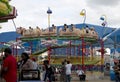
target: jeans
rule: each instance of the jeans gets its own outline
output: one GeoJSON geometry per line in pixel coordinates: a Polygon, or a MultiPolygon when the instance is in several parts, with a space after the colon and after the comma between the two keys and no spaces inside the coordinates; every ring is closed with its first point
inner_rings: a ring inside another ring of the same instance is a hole
{"type": "Polygon", "coordinates": [[[70,75],[66,75],[66,82],[70,82],[71,80],[71,76],[70,75]]]}
{"type": "Polygon", "coordinates": [[[52,77],[50,73],[49,75],[46,71],[44,79],[45,82],[48,76],[49,82],[52,82],[52,77]]]}
{"type": "Polygon", "coordinates": [[[115,82],[120,82],[120,79],[119,74],[115,74],[115,82]]]}

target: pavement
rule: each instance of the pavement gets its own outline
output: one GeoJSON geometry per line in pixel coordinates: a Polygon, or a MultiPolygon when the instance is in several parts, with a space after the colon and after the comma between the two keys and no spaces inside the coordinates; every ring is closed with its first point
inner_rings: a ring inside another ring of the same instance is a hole
{"type": "MultiPolygon", "coordinates": [[[[84,81],[84,82],[115,82],[115,81],[112,81],[110,80],[110,76],[109,75],[105,75],[104,73],[101,73],[101,72],[86,72],[86,81],[84,81]]],[[[71,82],[80,82],[78,75],[75,72],[72,72],[72,75],[71,75],[71,82]]],[[[56,76],[57,77],[57,81],[54,81],[54,82],[60,82],[60,74],[58,74],[56,76]]],[[[42,82],[42,81],[20,81],[20,82],[42,82]]],[[[48,82],[48,81],[47,82],[48,82]]],[[[83,81],[82,82],[83,82],[83,81]]]]}
{"type": "MultiPolygon", "coordinates": [[[[114,82],[116,81],[111,81],[110,78],[110,76],[108,74],[107,76],[103,74],[105,73],[98,72],[94,72],[90,73],[92,72],[87,72],[86,75],[86,81],[85,82],[114,82]]],[[[76,74],[72,73],[72,74],[71,78],[72,76],[71,82],[80,82],[79,79],[79,78],[76,74]]],[[[61,82],[59,80],[55,82],[61,82]]]]}
{"type": "MultiPolygon", "coordinates": [[[[111,81],[109,76],[106,76],[103,79],[93,79],[93,80],[86,80],[86,81],[84,81],[84,82],[115,82],[115,81],[111,81]]],[[[79,80],[73,80],[71,82],[81,82],[79,80]]],[[[56,82],[60,82],[60,81],[56,81],[56,82]]],[[[83,82],[83,81],[82,82],[83,82]]]]}
{"type": "MultiPolygon", "coordinates": [[[[111,81],[109,76],[105,76],[104,79],[101,79],[89,80],[84,81],[85,82],[114,82],[116,81],[111,81]]],[[[43,82],[41,81],[19,81],[22,82],[43,82]]],[[[73,80],[70,82],[81,82],[78,80],[73,80]]],[[[61,82],[59,81],[54,81],[57,82],[61,82]]],[[[83,82],[83,81],[82,81],[82,82],[83,82]]]]}
{"type": "MultiPolygon", "coordinates": [[[[114,82],[116,81],[111,81],[109,76],[105,76],[103,79],[99,79],[87,80],[84,82],[114,82]]],[[[78,80],[73,80],[70,82],[81,82],[78,80]]],[[[59,82],[58,80],[57,82],[59,82]]]]}

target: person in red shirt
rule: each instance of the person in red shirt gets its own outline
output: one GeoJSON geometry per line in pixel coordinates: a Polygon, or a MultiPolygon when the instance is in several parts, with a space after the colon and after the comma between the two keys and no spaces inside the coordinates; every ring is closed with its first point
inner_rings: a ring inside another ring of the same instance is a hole
{"type": "Polygon", "coordinates": [[[17,82],[17,63],[16,59],[12,54],[12,52],[10,48],[5,48],[4,52],[5,54],[5,59],[3,60],[2,71],[2,76],[5,80],[7,82],[17,82]]]}

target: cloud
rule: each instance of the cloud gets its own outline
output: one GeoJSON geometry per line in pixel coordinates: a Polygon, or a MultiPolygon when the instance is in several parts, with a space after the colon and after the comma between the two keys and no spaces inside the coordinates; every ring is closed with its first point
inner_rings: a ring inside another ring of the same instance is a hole
{"type": "Polygon", "coordinates": [[[102,6],[111,6],[109,7],[114,6],[115,6],[119,5],[120,1],[120,0],[86,0],[87,5],[90,6],[97,6],[95,7],[102,6]]]}
{"type": "MultiPolygon", "coordinates": [[[[119,27],[120,25],[119,23],[120,19],[119,20],[120,16],[119,14],[120,12],[119,10],[120,6],[120,0],[33,0],[35,1],[31,0],[13,0],[9,3],[12,5],[16,7],[18,14],[17,18],[14,19],[15,22],[17,27],[22,26],[27,28],[30,26],[34,28],[34,27],[38,26],[41,28],[47,28],[48,26],[48,16],[47,11],[49,6],[52,11],[52,13],[50,17],[50,22],[51,24],[55,24],[57,26],[63,25],[64,23],[69,24],[78,24],[82,23],[84,18],[81,16],[80,15],[80,11],[85,8],[87,16],[86,19],[86,23],[92,24],[101,25],[101,21],[99,19],[101,15],[105,14],[107,18],[108,25],[111,27],[111,26],[115,27],[119,27]]],[[[0,29],[1,32],[15,30],[14,27],[13,22],[12,24],[11,20],[8,22],[0,25],[4,28],[0,29]],[[8,28],[10,29],[7,29],[8,28]]]]}

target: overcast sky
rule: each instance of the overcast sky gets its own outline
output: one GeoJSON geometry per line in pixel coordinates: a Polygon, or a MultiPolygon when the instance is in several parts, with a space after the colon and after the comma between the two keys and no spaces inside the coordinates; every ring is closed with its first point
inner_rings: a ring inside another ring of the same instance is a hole
{"type": "MultiPolygon", "coordinates": [[[[85,22],[90,24],[101,25],[102,21],[100,19],[101,16],[104,15],[106,16],[107,22],[109,27],[118,28],[120,27],[120,0],[11,0],[10,3],[12,5],[16,7],[18,15],[14,20],[17,27],[21,27],[20,26],[28,28],[30,26],[34,28],[37,26],[38,26],[41,28],[47,28],[48,26],[48,16],[47,11],[49,6],[52,11],[52,13],[50,16],[50,23],[55,25],[58,26],[62,25],[66,23],[67,24],[78,24],[83,23],[83,21],[84,17],[80,16],[80,13],[82,9],[85,9],[86,11],[86,20],[85,22]]],[[[2,27],[2,29],[0,29],[0,32],[13,31],[15,31],[15,28],[13,23],[12,20],[8,20],[10,21],[4,23],[0,23],[0,24],[2,27]]]]}

